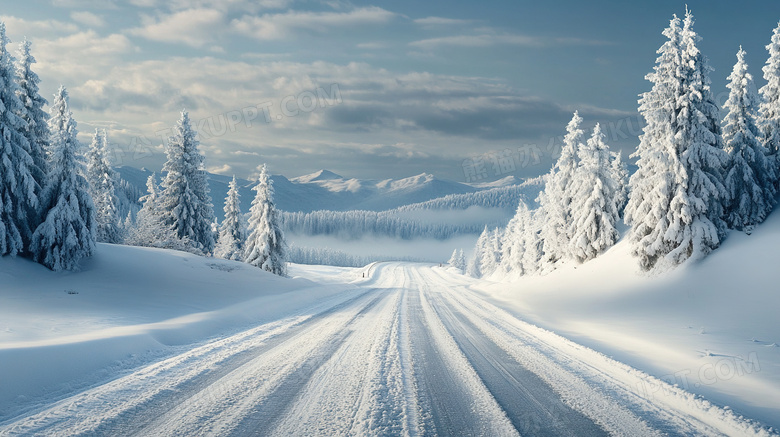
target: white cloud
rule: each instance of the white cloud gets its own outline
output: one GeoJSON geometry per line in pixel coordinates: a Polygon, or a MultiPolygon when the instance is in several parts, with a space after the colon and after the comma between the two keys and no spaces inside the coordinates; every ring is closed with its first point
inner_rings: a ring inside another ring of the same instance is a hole
{"type": "Polygon", "coordinates": [[[52,5],[56,7],[68,8],[91,9],[116,9],[116,0],[52,0],[52,5]]]}
{"type": "Polygon", "coordinates": [[[107,70],[117,64],[123,55],[136,49],[124,35],[116,34],[105,36],[98,35],[95,31],[89,30],[50,40],[40,40],[34,44],[34,53],[38,62],[38,72],[44,80],[48,79],[58,83],[69,85],[79,84],[103,75],[107,70]]]}
{"type": "Polygon", "coordinates": [[[473,22],[472,20],[456,19],[442,17],[430,16],[432,17],[421,18],[412,20],[414,23],[424,27],[452,26],[459,25],[463,25],[468,24],[473,22]]]}
{"type": "Polygon", "coordinates": [[[469,35],[457,35],[433,38],[420,40],[409,43],[410,46],[416,47],[428,50],[446,46],[455,47],[486,47],[500,45],[511,45],[531,47],[566,46],[601,45],[612,45],[609,42],[576,38],[559,37],[555,38],[530,36],[525,35],[500,33],[493,33],[491,29],[487,28],[477,29],[486,32],[469,35]]]}
{"type": "Polygon", "coordinates": [[[129,3],[135,6],[140,7],[144,7],[148,8],[155,7],[159,4],[158,0],[129,0],[129,3]]]}
{"type": "Polygon", "coordinates": [[[42,51],[46,51],[50,54],[58,53],[60,58],[73,58],[75,54],[79,54],[78,58],[75,62],[84,62],[86,57],[93,56],[121,55],[134,49],[133,45],[124,35],[116,34],[112,34],[104,37],[99,35],[94,30],[89,30],[62,37],[52,41],[41,41],[41,47],[42,51]]]}
{"type": "Polygon", "coordinates": [[[75,24],[54,20],[27,20],[11,16],[0,16],[0,19],[5,23],[8,36],[15,41],[20,40],[24,37],[32,38],[41,37],[49,37],[78,32],[79,28],[75,24]]]}
{"type": "Polygon", "coordinates": [[[212,9],[191,9],[156,18],[148,17],[144,19],[143,27],[129,30],[131,34],[151,40],[172,43],[182,43],[194,47],[201,47],[214,40],[213,36],[218,33],[224,26],[224,16],[222,12],[212,9]]]}
{"type": "Polygon", "coordinates": [[[225,165],[217,166],[212,166],[207,168],[207,171],[214,174],[231,175],[231,171],[233,170],[232,166],[231,166],[227,164],[223,164],[225,165]]]}
{"type": "Polygon", "coordinates": [[[79,11],[77,12],[72,12],[70,16],[72,20],[90,27],[102,27],[106,25],[105,20],[101,17],[93,13],[86,11],[79,11]]]}
{"type": "Polygon", "coordinates": [[[292,11],[276,14],[265,14],[261,16],[244,16],[231,22],[231,27],[241,33],[262,40],[280,39],[291,35],[298,30],[306,30],[320,32],[324,32],[330,29],[387,23],[394,18],[397,14],[378,7],[366,7],[354,9],[348,12],[328,12],[292,11]]]}
{"type": "Polygon", "coordinates": [[[443,46],[468,47],[485,47],[503,44],[527,46],[531,46],[535,47],[543,45],[543,41],[538,38],[519,35],[503,35],[481,34],[479,35],[459,35],[426,39],[412,42],[408,45],[425,49],[432,49],[443,46]]]}
{"type": "Polygon", "coordinates": [[[171,2],[173,8],[180,9],[191,8],[196,7],[238,11],[240,10],[252,12],[256,12],[260,10],[281,9],[288,7],[294,0],[176,0],[171,2]]]}
{"type": "Polygon", "coordinates": [[[166,7],[173,11],[179,11],[191,9],[213,9],[223,11],[237,11],[256,12],[261,10],[280,9],[286,8],[291,4],[293,0],[164,0],[128,0],[135,6],[150,8],[155,7],[166,7]]]}

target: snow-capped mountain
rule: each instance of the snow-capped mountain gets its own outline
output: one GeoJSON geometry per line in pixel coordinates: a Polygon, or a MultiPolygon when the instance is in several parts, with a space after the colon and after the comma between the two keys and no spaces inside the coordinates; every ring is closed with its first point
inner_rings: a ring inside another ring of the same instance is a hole
{"type": "Polygon", "coordinates": [[[297,177],[291,179],[292,182],[299,183],[307,183],[323,181],[339,180],[343,180],[344,177],[330,171],[322,169],[316,172],[310,174],[297,177]]]}
{"type": "Polygon", "coordinates": [[[494,181],[484,182],[477,182],[469,183],[470,186],[481,189],[502,187],[520,184],[523,183],[523,180],[518,178],[513,175],[510,175],[503,178],[494,181]]]}
{"type": "MultiPolygon", "coordinates": [[[[449,195],[471,193],[492,187],[476,187],[454,181],[444,180],[427,173],[401,179],[365,180],[347,178],[327,170],[321,170],[313,173],[289,179],[281,175],[271,176],[274,183],[276,205],[282,210],[292,212],[309,212],[317,210],[347,211],[357,209],[375,211],[382,211],[414,203],[419,203],[449,195]]],[[[228,190],[228,184],[233,177],[209,173],[209,184],[214,205],[215,215],[221,221],[223,200],[228,190]]],[[[116,169],[124,179],[144,193],[146,180],[152,171],[131,167],[120,167],[116,169]]],[[[248,211],[255,193],[251,189],[255,182],[243,179],[238,179],[242,211],[248,211]]]]}

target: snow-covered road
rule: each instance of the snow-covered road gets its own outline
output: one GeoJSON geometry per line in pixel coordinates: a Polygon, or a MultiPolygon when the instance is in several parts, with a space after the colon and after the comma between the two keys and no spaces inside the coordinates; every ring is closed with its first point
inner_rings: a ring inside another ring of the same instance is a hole
{"type": "Polygon", "coordinates": [[[343,286],[349,291],[282,319],[203,344],[47,406],[28,415],[0,425],[0,435],[482,435],[490,436],[511,435],[772,435],[728,409],[722,408],[552,333],[523,322],[485,300],[469,288],[472,280],[434,266],[400,263],[375,265],[368,280],[356,291],[354,286],[343,286]]]}

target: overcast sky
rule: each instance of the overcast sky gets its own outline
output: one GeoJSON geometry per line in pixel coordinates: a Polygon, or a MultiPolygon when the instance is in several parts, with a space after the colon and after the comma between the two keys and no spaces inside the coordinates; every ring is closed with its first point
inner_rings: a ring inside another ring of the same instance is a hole
{"type": "MultiPolygon", "coordinates": [[[[547,172],[573,110],[579,110],[587,128],[601,121],[611,146],[630,153],[638,142],[637,95],[651,86],[643,77],[652,69],[665,27],[674,14],[685,15],[685,1],[472,1],[404,0],[371,2],[270,0],[35,0],[4,2],[0,11],[14,50],[24,36],[32,40],[42,92],[48,100],[61,83],[70,89],[72,107],[84,143],[96,127],[107,129],[119,164],[160,170],[164,156],[161,139],[186,107],[199,129],[209,171],[248,178],[265,161],[273,172],[291,177],[325,168],[349,177],[370,178],[403,177],[425,172],[464,182],[464,161],[483,156],[486,180],[510,175],[531,176],[547,172]],[[490,164],[498,153],[506,153],[502,168],[490,164]]],[[[780,0],[690,0],[702,51],[710,58],[714,93],[725,102],[725,82],[741,43],[759,87],[769,39],[780,18],[780,0]]]]}

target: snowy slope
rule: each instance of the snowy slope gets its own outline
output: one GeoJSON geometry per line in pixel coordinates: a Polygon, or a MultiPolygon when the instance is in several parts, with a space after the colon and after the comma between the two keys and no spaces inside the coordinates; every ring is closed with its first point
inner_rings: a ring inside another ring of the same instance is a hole
{"type": "Polygon", "coordinates": [[[476,188],[494,188],[507,186],[519,184],[523,182],[522,180],[512,175],[493,181],[485,182],[477,182],[469,183],[467,184],[476,188]]]}
{"type": "Polygon", "coordinates": [[[339,175],[328,170],[323,169],[316,172],[309,174],[290,179],[293,183],[307,183],[323,181],[338,180],[344,180],[343,176],[339,175]]]}
{"type": "MultiPolygon", "coordinates": [[[[115,319],[116,328],[145,334],[153,339],[142,345],[128,342],[115,330],[100,343],[84,340],[66,343],[74,324],[46,337],[46,344],[3,344],[2,353],[18,364],[1,370],[15,395],[0,418],[0,435],[282,435],[589,435],[650,436],[673,435],[774,435],[771,431],[729,409],[712,403],[522,320],[493,305],[470,289],[476,281],[431,265],[385,263],[361,269],[293,268],[293,272],[307,276],[313,282],[277,280],[291,285],[290,292],[253,298],[236,307],[206,313],[190,308],[194,315],[151,326],[115,319]],[[80,371],[116,352],[139,354],[114,361],[85,376],[88,384],[67,375],[74,368],[80,371]],[[30,372],[61,382],[54,392],[37,380],[18,385],[30,372]],[[204,340],[181,341],[198,325],[208,324],[212,330],[196,329],[204,340]],[[228,323],[227,316],[244,315],[244,330],[228,323]],[[295,290],[304,283],[323,285],[295,290]],[[159,349],[157,356],[140,348],[159,349]],[[69,354],[78,355],[81,360],[68,360],[69,354]],[[175,321],[188,327],[177,331],[175,321]]],[[[240,286],[249,277],[238,270],[226,271],[236,263],[220,263],[216,274],[208,262],[159,251],[149,257],[167,266],[179,282],[184,274],[210,281],[211,293],[224,292],[214,282],[240,286]]],[[[140,252],[115,253],[114,247],[102,246],[102,255],[113,261],[62,280],[109,273],[116,260],[134,261],[140,252]]],[[[196,302],[214,301],[187,287],[165,288],[181,304],[192,293],[196,302]]],[[[34,301],[22,315],[30,318],[51,307],[52,301],[34,301]]],[[[144,262],[127,265],[136,278],[123,281],[121,294],[129,294],[144,262]]],[[[127,310],[119,303],[101,308],[121,314],[127,310]]],[[[89,307],[96,293],[80,295],[89,307]]],[[[154,303],[162,290],[144,296],[154,303]]],[[[159,306],[161,311],[171,311],[171,302],[159,306]]],[[[272,285],[255,276],[262,288],[272,285]]],[[[3,271],[20,283],[16,272],[3,271]]]]}
{"type": "Polygon", "coordinates": [[[103,244],[99,244],[95,256],[83,263],[83,271],[56,273],[30,261],[5,257],[0,258],[0,369],[2,387],[0,394],[0,422],[24,407],[30,408],[40,401],[47,401],[110,376],[113,368],[124,368],[169,352],[172,346],[186,344],[267,320],[275,320],[284,314],[304,309],[313,302],[322,301],[337,295],[338,300],[348,298],[350,292],[342,287],[324,287],[302,279],[283,279],[242,263],[200,257],[180,252],[103,244]]]}
{"type": "Polygon", "coordinates": [[[722,246],[703,261],[657,277],[648,277],[641,273],[626,241],[621,241],[601,257],[582,265],[571,264],[544,276],[513,278],[494,277],[495,283],[485,282],[477,288],[524,319],[600,351],[690,391],[742,411],[748,411],[755,417],[780,428],[780,326],[778,320],[780,272],[778,268],[778,249],[780,245],[780,214],[775,212],[750,235],[732,231],[722,246]]]}

